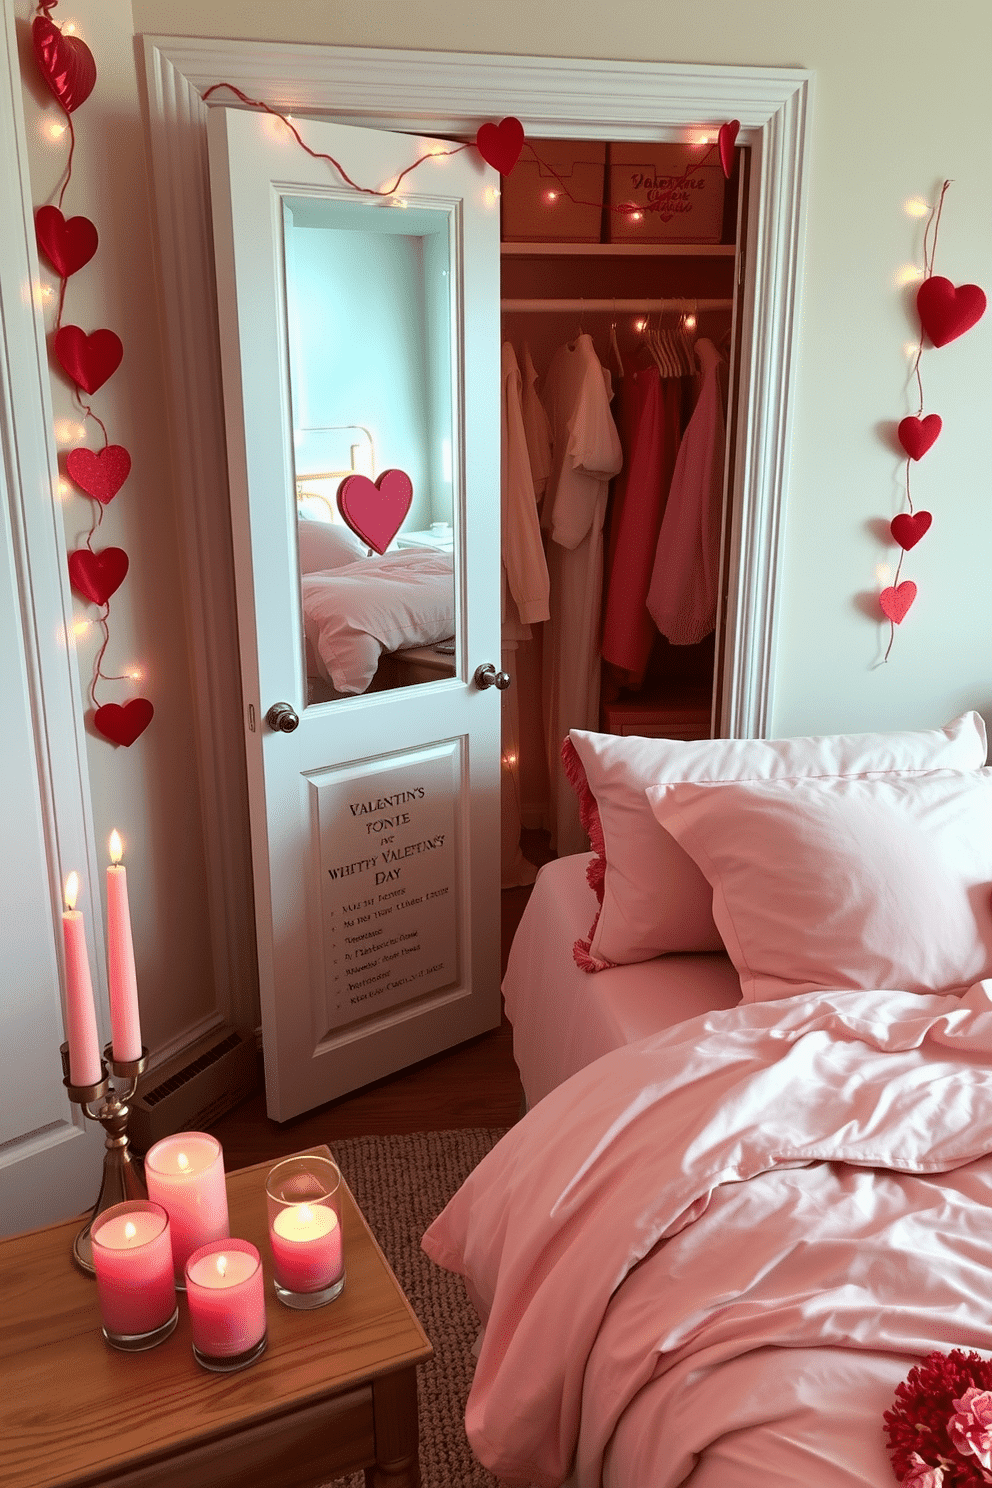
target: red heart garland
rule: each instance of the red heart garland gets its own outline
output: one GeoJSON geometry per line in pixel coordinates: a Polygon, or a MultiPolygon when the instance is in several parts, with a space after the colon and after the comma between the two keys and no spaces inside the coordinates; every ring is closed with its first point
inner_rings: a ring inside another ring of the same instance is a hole
{"type": "Polygon", "coordinates": [[[97,250],[98,236],[95,225],[86,217],[78,216],[66,220],[58,207],[48,205],[40,207],[35,215],[36,236],[39,248],[62,278],[68,278],[91,260],[97,250]]]}
{"type": "Polygon", "coordinates": [[[724,175],[728,180],[732,173],[735,157],[736,141],[740,126],[740,121],[735,119],[728,122],[721,126],[718,135],[718,143],[720,160],[724,175]]]}
{"type": "Polygon", "coordinates": [[[66,113],[70,114],[88,98],[95,84],[97,74],[95,61],[89,48],[79,37],[67,36],[46,16],[37,16],[32,23],[32,44],[41,75],[66,113]]]}
{"type": "Polygon", "coordinates": [[[101,329],[87,335],[78,326],[64,325],[54,336],[54,349],[58,360],[71,379],[88,394],[94,394],[116,371],[123,357],[123,345],[116,333],[107,329],[101,329]]]}
{"type": "Polygon", "coordinates": [[[69,476],[82,491],[105,505],[113,499],[128,477],[131,467],[131,458],[126,448],[118,445],[108,445],[101,451],[97,452],[81,446],[70,451],[66,458],[66,469],[69,476]]]}
{"type": "Polygon", "coordinates": [[[882,590],[879,595],[879,605],[885,615],[895,624],[901,623],[916,598],[917,592],[917,584],[907,580],[896,586],[890,586],[882,590]]]}
{"type": "Polygon", "coordinates": [[[484,160],[503,176],[508,175],[516,164],[523,146],[525,137],[523,126],[517,118],[509,116],[497,124],[489,122],[482,125],[477,132],[476,145],[484,160]]]}
{"type": "Polygon", "coordinates": [[[379,555],[384,553],[400,528],[412,502],[413,486],[409,476],[400,469],[384,471],[375,483],[362,474],[346,476],[338,488],[337,503],[343,519],[351,529],[379,555]]]}
{"type": "Polygon", "coordinates": [[[987,302],[984,291],[978,285],[968,284],[956,287],[945,277],[931,275],[921,284],[917,294],[917,307],[923,329],[935,347],[941,347],[970,329],[984,314],[987,302]]]}
{"type": "Polygon", "coordinates": [[[135,698],[123,706],[112,703],[103,705],[96,709],[93,720],[95,728],[112,742],[129,747],[147,727],[155,713],[152,703],[144,698],[135,698]]]}
{"type": "Polygon", "coordinates": [[[939,415],[931,414],[921,419],[915,416],[908,416],[900,421],[897,432],[900,443],[910,459],[919,460],[934,444],[942,429],[942,421],[939,415]]]}
{"type": "Polygon", "coordinates": [[[98,605],[105,605],[120,586],[126,576],[129,565],[128,555],[124,550],[116,547],[110,547],[97,552],[84,548],[71,553],[67,559],[71,585],[80,595],[98,605]]]}
{"type": "Polygon", "coordinates": [[[932,523],[932,514],[924,509],[915,513],[902,513],[893,518],[890,524],[890,530],[893,538],[906,552],[919,542],[929,529],[932,523]]]}

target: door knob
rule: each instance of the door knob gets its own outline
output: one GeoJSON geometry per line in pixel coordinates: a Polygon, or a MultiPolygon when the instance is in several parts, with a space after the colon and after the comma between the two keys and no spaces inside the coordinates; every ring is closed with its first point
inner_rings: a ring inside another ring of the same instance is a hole
{"type": "Polygon", "coordinates": [[[280,702],[272,705],[266,713],[266,722],[274,731],[291,732],[299,726],[299,718],[292,706],[284,702],[280,702]]]}
{"type": "Polygon", "coordinates": [[[502,670],[497,671],[493,664],[488,663],[478,666],[474,674],[474,681],[479,688],[484,690],[490,687],[494,686],[501,691],[509,687],[512,679],[509,674],[502,670]]]}

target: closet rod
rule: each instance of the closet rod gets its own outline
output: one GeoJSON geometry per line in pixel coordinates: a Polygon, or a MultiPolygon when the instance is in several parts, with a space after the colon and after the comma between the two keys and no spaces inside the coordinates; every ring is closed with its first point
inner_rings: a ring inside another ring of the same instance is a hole
{"type": "Polygon", "coordinates": [[[734,306],[731,298],[675,299],[540,299],[522,298],[501,300],[501,307],[504,312],[522,312],[563,311],[581,313],[587,312],[650,313],[673,311],[692,313],[716,310],[729,310],[734,306]]]}

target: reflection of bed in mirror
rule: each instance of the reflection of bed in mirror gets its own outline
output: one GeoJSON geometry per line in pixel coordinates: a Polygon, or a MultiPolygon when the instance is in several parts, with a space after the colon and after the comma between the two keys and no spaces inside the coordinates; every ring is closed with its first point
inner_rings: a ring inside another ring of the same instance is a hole
{"type": "Polygon", "coordinates": [[[307,669],[308,704],[418,684],[454,675],[454,590],[452,553],[440,547],[410,546],[375,554],[346,526],[301,515],[298,522],[301,593],[307,669]]]}

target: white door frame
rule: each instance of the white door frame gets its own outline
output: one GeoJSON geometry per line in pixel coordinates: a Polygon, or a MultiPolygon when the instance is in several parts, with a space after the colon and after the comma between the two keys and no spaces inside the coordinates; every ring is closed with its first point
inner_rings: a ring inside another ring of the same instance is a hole
{"type": "Polygon", "coordinates": [[[730,560],[731,590],[727,602],[722,731],[730,737],[762,737],[770,719],[775,656],[775,599],[789,470],[794,374],[807,197],[807,153],[813,75],[806,70],[483,55],[147,35],[143,40],[169,394],[193,671],[217,995],[235,1024],[258,1016],[254,939],[244,736],[211,233],[205,126],[208,107],[238,101],[222,88],[205,104],[202,94],[223,81],[281,111],[318,113],[345,123],[472,138],[481,122],[516,114],[530,136],[646,139],[737,118],[752,157],[745,281],[740,288],[739,336],[742,347],[730,560]]]}
{"type": "MultiPolygon", "coordinates": [[[[2,635],[4,677],[12,679],[4,704],[18,720],[23,706],[34,759],[34,781],[17,780],[12,789],[27,789],[34,800],[14,802],[15,815],[34,818],[41,841],[39,876],[45,901],[27,925],[6,925],[2,961],[5,1043],[0,1060],[5,1105],[0,1144],[0,1233],[46,1224],[91,1206],[98,1191],[104,1143],[102,1131],[71,1105],[61,1084],[61,884],[69,869],[79,870],[96,986],[105,985],[104,952],[97,863],[91,817],[82,698],[72,628],[73,613],[54,444],[49,363],[39,296],[40,284],[23,119],[22,88],[12,9],[6,5],[0,15],[0,532],[0,561],[9,571],[20,622],[2,635]]],[[[24,844],[25,871],[33,874],[39,846],[37,839],[24,844]]],[[[106,1037],[102,998],[98,1014],[106,1037]]]]}

